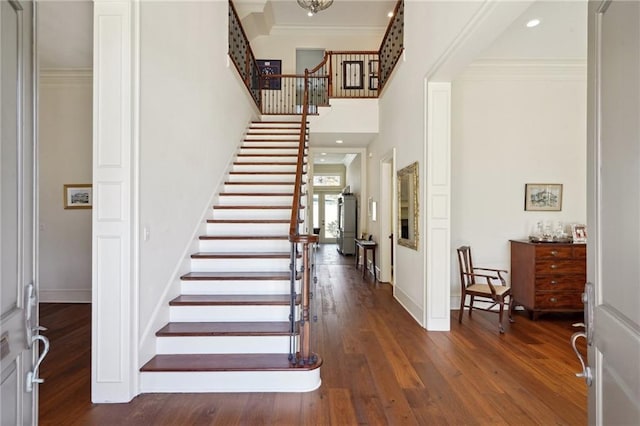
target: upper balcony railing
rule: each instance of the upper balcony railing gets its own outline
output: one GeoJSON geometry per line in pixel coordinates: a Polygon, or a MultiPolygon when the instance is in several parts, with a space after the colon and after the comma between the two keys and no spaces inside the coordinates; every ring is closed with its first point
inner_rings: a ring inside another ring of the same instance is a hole
{"type": "MultiPolygon", "coordinates": [[[[378,51],[327,51],[323,61],[308,73],[308,114],[317,114],[319,106],[329,106],[329,98],[377,98],[388,80],[404,49],[404,0],[399,0],[396,6],[378,51]]],[[[229,1],[229,54],[252,97],[263,114],[275,115],[279,114],[296,115],[302,114],[303,98],[305,76],[293,74],[276,74],[262,75],[232,2],[229,1]]]]}

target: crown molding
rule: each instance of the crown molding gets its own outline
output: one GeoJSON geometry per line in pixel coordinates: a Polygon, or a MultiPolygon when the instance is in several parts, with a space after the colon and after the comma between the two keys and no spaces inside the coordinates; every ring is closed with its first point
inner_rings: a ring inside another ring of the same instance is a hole
{"type": "Polygon", "coordinates": [[[511,58],[507,59],[489,58],[476,61],[471,64],[453,80],[462,81],[486,81],[509,80],[513,81],[524,80],[563,80],[586,81],[587,73],[587,60],[582,58],[570,59],[542,58],[538,59],[524,58],[511,58]]]}
{"type": "Polygon", "coordinates": [[[88,68],[44,68],[40,70],[39,77],[40,86],[58,86],[81,85],[87,85],[91,86],[93,82],[93,74],[92,69],[88,68]]]}
{"type": "Polygon", "coordinates": [[[324,37],[337,36],[341,37],[348,36],[373,36],[382,38],[387,27],[369,26],[356,27],[338,26],[316,26],[312,27],[306,26],[282,25],[274,25],[271,29],[269,33],[270,36],[299,36],[312,35],[316,37],[320,36],[324,37]]]}

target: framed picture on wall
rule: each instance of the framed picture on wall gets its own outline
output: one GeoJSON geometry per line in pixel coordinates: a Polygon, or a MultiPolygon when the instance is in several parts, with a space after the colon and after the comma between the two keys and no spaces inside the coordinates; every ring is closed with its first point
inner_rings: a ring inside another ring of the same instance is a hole
{"type": "Polygon", "coordinates": [[[271,77],[272,75],[281,75],[281,60],[267,59],[257,59],[256,63],[260,72],[261,78],[261,88],[269,90],[281,90],[281,77],[271,77]]]}
{"type": "Polygon", "coordinates": [[[364,89],[363,74],[363,61],[343,61],[343,89],[364,89]]]}
{"type": "Polygon", "coordinates": [[[525,184],[525,211],[561,211],[562,205],[562,198],[563,184],[525,184]]]}
{"type": "Polygon", "coordinates": [[[64,209],[92,209],[92,184],[64,184],[63,187],[64,205],[64,209]]]}

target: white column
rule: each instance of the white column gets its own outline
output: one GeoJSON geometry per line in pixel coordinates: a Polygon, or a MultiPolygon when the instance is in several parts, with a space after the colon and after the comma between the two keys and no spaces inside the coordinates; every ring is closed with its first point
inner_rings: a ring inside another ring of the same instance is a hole
{"type": "Polygon", "coordinates": [[[133,272],[138,267],[133,243],[135,220],[133,152],[135,139],[132,131],[136,126],[132,102],[138,100],[134,95],[134,64],[132,54],[138,29],[137,22],[134,18],[136,3],[129,0],[121,1],[94,0],[93,164],[92,309],[92,402],[129,402],[137,393],[137,337],[136,298],[137,282],[133,272]]]}
{"type": "Polygon", "coordinates": [[[451,82],[442,83],[426,82],[426,157],[424,161],[426,165],[424,199],[426,200],[425,229],[426,264],[425,321],[427,330],[450,330],[450,265],[451,259],[450,228],[451,216],[450,209],[451,177],[450,173],[451,165],[450,145],[451,111],[451,82]]]}

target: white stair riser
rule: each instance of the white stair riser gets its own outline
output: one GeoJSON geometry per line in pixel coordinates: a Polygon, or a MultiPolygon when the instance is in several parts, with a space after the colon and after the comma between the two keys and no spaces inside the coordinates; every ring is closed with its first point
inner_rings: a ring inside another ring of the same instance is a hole
{"type": "Polygon", "coordinates": [[[212,219],[236,219],[241,220],[260,219],[283,220],[290,220],[291,216],[291,210],[283,208],[281,209],[240,209],[242,208],[235,209],[213,208],[212,219]]]}
{"type": "Polygon", "coordinates": [[[229,194],[238,193],[258,193],[262,194],[277,193],[294,193],[294,182],[287,182],[275,185],[271,184],[264,184],[257,182],[251,182],[253,183],[237,184],[228,184],[224,185],[224,192],[229,194]]]}
{"type": "Polygon", "coordinates": [[[261,206],[284,205],[290,205],[292,202],[292,195],[262,195],[258,196],[238,195],[223,195],[218,197],[218,205],[239,206],[252,205],[261,206]]]}
{"type": "MultiPolygon", "coordinates": [[[[268,280],[224,280],[183,280],[181,283],[181,294],[186,295],[219,295],[242,294],[290,294],[290,281],[268,280]]],[[[300,281],[297,281],[295,285],[296,292],[300,292],[300,281]]]]}
{"type": "Polygon", "coordinates": [[[243,165],[233,164],[233,172],[241,172],[260,173],[269,172],[296,173],[296,165],[256,165],[252,164],[248,165],[243,165]]]}
{"type": "MultiPolygon", "coordinates": [[[[218,305],[206,306],[191,305],[187,306],[170,306],[170,322],[233,322],[238,321],[242,322],[261,321],[288,321],[290,309],[289,306],[276,306],[248,305],[232,306],[218,305]]],[[[296,308],[296,320],[298,316],[296,308]]]]}
{"type": "MultiPolygon", "coordinates": [[[[242,162],[249,162],[253,163],[260,162],[290,162],[294,163],[297,162],[297,155],[293,155],[287,156],[254,156],[256,155],[248,156],[238,156],[235,161],[242,162]]],[[[255,154],[254,152],[250,154],[255,154]]]]}
{"type": "Polygon", "coordinates": [[[229,182],[279,182],[295,184],[295,174],[257,174],[231,174],[227,177],[229,182]]]}
{"type": "MultiPolygon", "coordinates": [[[[247,133],[247,135],[261,134],[262,135],[280,135],[285,134],[296,133],[299,135],[300,131],[300,127],[291,126],[284,128],[262,127],[252,127],[247,133]]],[[[280,127],[285,127],[283,126],[277,126],[280,127]]]]}
{"type": "Polygon", "coordinates": [[[251,272],[255,271],[268,272],[289,271],[290,259],[245,259],[191,259],[191,272],[251,272]]]}
{"type": "Polygon", "coordinates": [[[289,350],[289,336],[179,336],[175,337],[159,337],[156,346],[157,354],[228,354],[251,353],[281,353],[286,354],[289,350]]]}
{"type": "Polygon", "coordinates": [[[289,230],[289,223],[208,223],[206,227],[207,235],[215,236],[234,235],[255,235],[259,236],[264,235],[287,235],[289,230]]]}
{"type": "Polygon", "coordinates": [[[321,386],[320,368],[312,370],[268,371],[244,372],[144,372],[140,374],[140,388],[142,393],[195,393],[218,392],[310,392],[321,386]]]}
{"type": "Polygon", "coordinates": [[[248,132],[245,136],[245,140],[254,138],[261,139],[272,139],[295,140],[299,140],[300,137],[299,130],[284,129],[277,131],[273,130],[260,130],[256,129],[256,131],[252,131],[248,132]]]}
{"type": "Polygon", "coordinates": [[[199,245],[200,251],[205,252],[213,252],[217,253],[232,252],[244,252],[269,251],[278,252],[290,250],[291,244],[288,240],[284,239],[282,240],[253,240],[249,243],[245,240],[200,240],[199,245]]]}
{"type": "Polygon", "coordinates": [[[256,138],[252,139],[248,139],[243,142],[242,147],[251,147],[255,148],[272,147],[291,149],[295,149],[297,151],[299,147],[299,142],[296,140],[287,140],[283,139],[273,140],[263,140],[263,138],[256,138]]]}
{"type": "Polygon", "coordinates": [[[251,148],[241,148],[239,153],[252,155],[259,154],[266,154],[270,155],[277,154],[283,154],[296,155],[297,157],[298,151],[298,146],[291,145],[290,147],[276,149],[270,148],[271,149],[266,149],[260,146],[251,148]]]}

